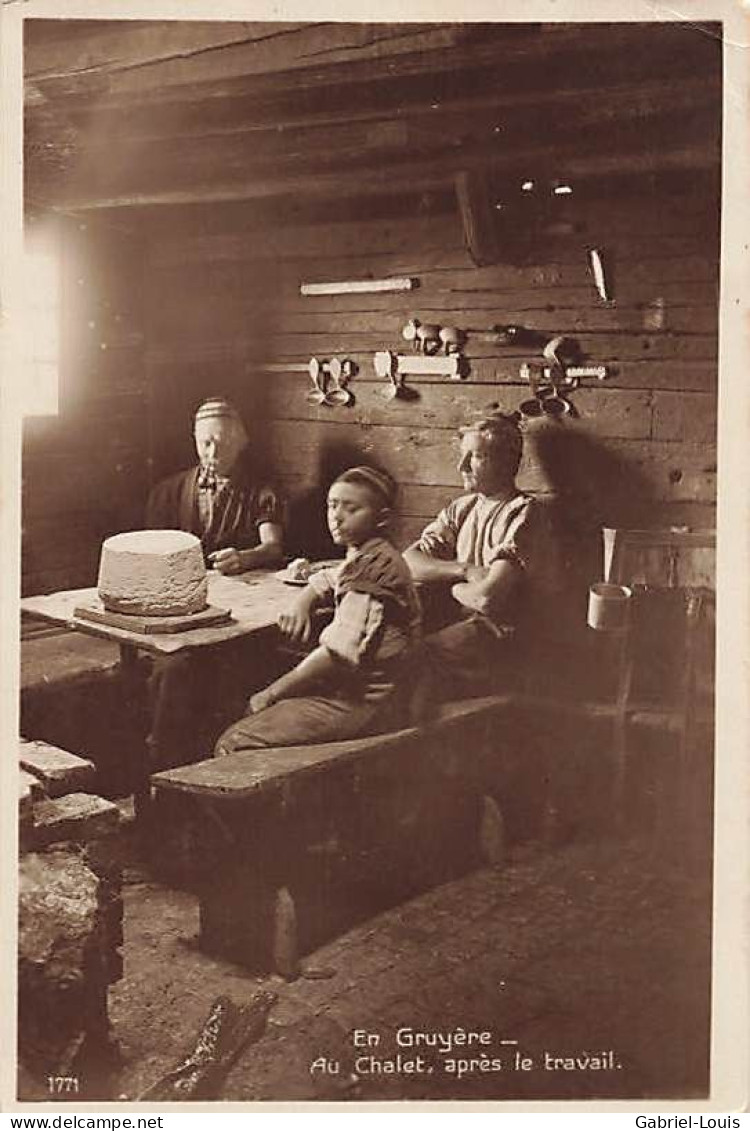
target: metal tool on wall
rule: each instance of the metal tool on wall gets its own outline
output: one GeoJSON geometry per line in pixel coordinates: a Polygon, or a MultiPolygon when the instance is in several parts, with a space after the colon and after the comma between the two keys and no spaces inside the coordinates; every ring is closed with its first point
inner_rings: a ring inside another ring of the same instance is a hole
{"type": "Polygon", "coordinates": [[[589,265],[597,291],[602,301],[610,304],[614,304],[614,266],[612,253],[600,247],[590,247],[587,251],[589,265]]]}
{"type": "Polygon", "coordinates": [[[348,361],[341,362],[337,357],[323,362],[313,356],[310,361],[308,369],[313,388],[307,392],[308,403],[331,407],[353,404],[353,395],[347,385],[352,372],[352,363],[348,361]]]}
{"type": "Polygon", "coordinates": [[[461,380],[468,372],[468,364],[463,356],[456,354],[441,356],[400,355],[389,351],[379,351],[374,356],[374,367],[378,376],[388,379],[391,385],[389,396],[393,398],[413,398],[418,394],[405,386],[404,380],[407,375],[425,375],[446,376],[454,380],[461,380]]]}
{"type": "Polygon", "coordinates": [[[357,364],[350,359],[331,358],[322,360],[313,356],[307,363],[288,362],[259,364],[253,368],[258,372],[275,373],[305,373],[310,377],[313,388],[307,391],[308,403],[324,405],[328,407],[354,404],[354,397],[347,385],[357,371],[357,364]]]}
{"type": "Polygon", "coordinates": [[[420,398],[417,390],[405,385],[405,373],[399,370],[396,355],[386,351],[375,356],[375,369],[378,376],[388,378],[389,386],[385,392],[386,398],[391,399],[414,400],[420,398]]]}
{"type": "Polygon", "coordinates": [[[548,331],[542,331],[517,324],[496,324],[491,327],[483,328],[468,327],[462,332],[469,340],[482,342],[498,347],[513,347],[536,351],[546,345],[550,336],[548,331]]]}
{"type": "Polygon", "coordinates": [[[544,345],[549,335],[543,332],[516,324],[495,324],[490,331],[483,332],[482,336],[498,345],[509,346],[515,346],[536,347],[544,345]]]}
{"type": "MultiPolygon", "coordinates": [[[[566,366],[564,372],[565,378],[576,378],[580,384],[581,379],[593,378],[601,381],[608,378],[610,370],[606,365],[583,365],[566,366]]],[[[519,376],[521,380],[528,381],[532,370],[536,369],[546,382],[551,382],[555,374],[553,367],[534,365],[523,363],[519,369],[519,376]]]]}
{"type": "Polygon", "coordinates": [[[402,329],[402,337],[406,340],[412,342],[415,351],[431,357],[441,351],[448,355],[460,353],[467,333],[453,326],[441,326],[429,323],[424,324],[415,318],[411,318],[402,329]]]}
{"type": "Polygon", "coordinates": [[[325,296],[351,294],[401,292],[411,290],[419,285],[419,280],[409,277],[352,280],[329,282],[300,283],[300,293],[304,296],[325,296]]]}
{"type": "Polygon", "coordinates": [[[568,398],[569,393],[579,386],[578,378],[568,378],[560,371],[556,371],[550,380],[540,379],[541,371],[535,372],[529,369],[528,378],[533,396],[522,402],[518,409],[523,417],[538,417],[544,415],[557,418],[567,415],[578,416],[575,407],[568,398]]]}
{"type": "Polygon", "coordinates": [[[591,377],[601,380],[607,377],[606,365],[588,366],[581,364],[582,352],[577,340],[563,336],[557,336],[547,341],[542,352],[543,359],[550,364],[533,365],[525,362],[519,369],[519,376],[530,385],[532,397],[524,401],[519,407],[521,414],[527,417],[549,416],[558,419],[566,415],[577,416],[577,412],[569,397],[579,386],[582,378],[591,377]]]}

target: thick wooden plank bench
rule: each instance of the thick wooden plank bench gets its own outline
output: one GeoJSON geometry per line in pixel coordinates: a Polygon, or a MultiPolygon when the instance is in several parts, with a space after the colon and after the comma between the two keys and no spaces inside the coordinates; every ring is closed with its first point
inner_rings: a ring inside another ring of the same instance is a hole
{"type": "MultiPolygon", "coordinates": [[[[662,735],[680,739],[665,780],[674,801],[688,772],[686,743],[691,717],[685,706],[687,681],[674,702],[648,705],[631,694],[633,659],[626,640],[587,638],[589,665],[578,670],[572,654],[533,674],[507,694],[445,704],[437,718],[426,726],[340,743],[252,752],[188,765],[152,776],[157,858],[163,878],[196,891],[200,901],[200,947],[255,969],[290,967],[289,954],[304,953],[363,918],[485,862],[501,863],[506,830],[530,832],[549,842],[576,825],[600,835],[622,828],[627,817],[649,807],[640,773],[626,776],[631,737],[650,723],[662,735]],[[590,697],[597,675],[605,677],[595,697],[590,697]]],[[[685,648],[686,668],[692,672],[691,647],[685,648]]]]}
{"type": "Polygon", "coordinates": [[[108,641],[98,639],[39,621],[33,623],[29,617],[29,624],[24,623],[20,661],[20,686],[23,693],[28,695],[48,689],[52,685],[66,689],[111,677],[116,673],[119,662],[119,653],[116,645],[108,641]]]}
{"type": "Polygon", "coordinates": [[[505,827],[497,797],[503,793],[496,769],[508,762],[514,698],[508,694],[447,704],[436,724],[342,742],[237,754],[153,774],[154,855],[163,878],[191,887],[200,899],[199,947],[259,971],[275,968],[284,973],[294,969],[294,955],[305,953],[364,918],[483,863],[502,863],[505,827]]]}
{"type": "Polygon", "coordinates": [[[20,658],[20,729],[27,738],[49,743],[81,755],[95,763],[98,776],[97,789],[110,796],[122,795],[132,789],[129,749],[132,743],[132,727],[141,724],[142,704],[132,704],[125,711],[119,648],[115,643],[29,618],[29,626],[24,625],[20,658]]]}

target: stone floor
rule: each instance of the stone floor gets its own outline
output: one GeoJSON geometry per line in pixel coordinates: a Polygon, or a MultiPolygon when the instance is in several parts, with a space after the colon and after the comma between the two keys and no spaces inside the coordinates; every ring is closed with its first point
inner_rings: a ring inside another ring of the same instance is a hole
{"type": "Polygon", "coordinates": [[[708,1091],[711,890],[707,861],[686,853],[668,829],[658,837],[579,841],[551,851],[533,843],[517,849],[503,871],[485,869],[432,891],[353,930],[306,958],[303,977],[289,984],[275,975],[261,980],[201,954],[194,947],[198,911],[192,896],[159,887],[136,873],[126,887],[125,978],[111,990],[111,1020],[124,1057],[117,1093],[132,1100],[190,1049],[213,1000],[222,993],[243,1004],[261,984],[279,995],[263,1037],[246,1048],[223,1084],[219,1099],[234,1101],[453,1099],[698,1098],[708,1091]],[[457,1045],[449,1054],[426,1044],[411,1048],[400,1029],[447,1037],[459,1030],[490,1033],[489,1044],[457,1045]],[[356,1046],[357,1030],[370,1034],[370,1045],[356,1046]]]}

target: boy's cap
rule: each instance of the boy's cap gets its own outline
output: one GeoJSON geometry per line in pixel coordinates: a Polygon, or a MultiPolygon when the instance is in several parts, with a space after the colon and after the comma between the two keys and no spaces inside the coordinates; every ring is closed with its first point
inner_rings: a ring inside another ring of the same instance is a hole
{"type": "Polygon", "coordinates": [[[381,496],[384,506],[389,508],[394,505],[396,494],[396,485],[393,479],[387,473],[365,465],[360,465],[349,469],[337,477],[339,481],[361,482],[365,483],[373,489],[381,496]]]}
{"type": "Polygon", "coordinates": [[[221,417],[232,419],[241,424],[243,423],[239,413],[235,407],[224,397],[213,397],[205,400],[200,404],[195,413],[194,420],[196,423],[200,420],[221,417]]]}

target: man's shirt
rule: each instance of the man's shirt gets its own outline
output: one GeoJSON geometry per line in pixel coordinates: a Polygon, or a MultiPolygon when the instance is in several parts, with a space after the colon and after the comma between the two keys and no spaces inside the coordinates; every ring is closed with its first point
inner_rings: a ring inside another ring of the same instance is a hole
{"type": "Polygon", "coordinates": [[[513,596],[492,618],[498,626],[516,626],[536,635],[555,635],[565,617],[565,577],[559,545],[548,506],[531,496],[518,492],[510,500],[499,501],[480,494],[463,495],[449,503],[423,531],[415,547],[432,558],[449,561],[453,560],[487,569],[497,561],[509,561],[518,572],[518,587],[513,596]]]}

